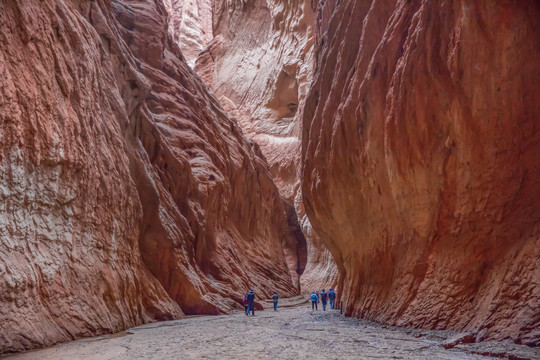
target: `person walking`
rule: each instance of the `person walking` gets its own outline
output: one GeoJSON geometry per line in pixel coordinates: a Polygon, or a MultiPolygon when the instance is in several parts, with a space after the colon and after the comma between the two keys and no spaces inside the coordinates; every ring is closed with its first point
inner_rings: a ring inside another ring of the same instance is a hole
{"type": "Polygon", "coordinates": [[[254,310],[254,303],[255,297],[254,290],[252,289],[248,292],[247,297],[247,308],[246,315],[249,315],[250,309],[251,311],[253,316],[255,316],[254,310]]]}
{"type": "Polygon", "coordinates": [[[244,311],[246,316],[248,315],[248,301],[247,299],[248,293],[246,293],[243,298],[242,301],[244,307],[244,311]]]}
{"type": "Polygon", "coordinates": [[[277,311],[278,298],[278,294],[275,292],[274,291],[273,298],[274,311],[277,311]]]}
{"type": "Polygon", "coordinates": [[[311,296],[312,310],[317,310],[317,304],[319,299],[316,293],[314,291],[311,296]]]}
{"type": "Polygon", "coordinates": [[[336,293],[335,293],[334,289],[330,289],[328,293],[328,297],[330,301],[330,305],[331,309],[334,309],[335,301],[336,297],[336,293]]]}
{"type": "Polygon", "coordinates": [[[327,300],[327,292],[326,294],[325,289],[322,289],[321,294],[320,292],[320,297],[323,309],[324,312],[326,310],[327,300]]]}

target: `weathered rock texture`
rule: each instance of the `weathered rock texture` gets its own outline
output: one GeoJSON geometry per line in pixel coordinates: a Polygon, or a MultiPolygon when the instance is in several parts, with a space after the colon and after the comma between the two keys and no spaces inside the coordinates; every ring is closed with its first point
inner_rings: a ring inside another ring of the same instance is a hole
{"type": "MultiPolygon", "coordinates": [[[[311,5],[302,0],[287,1],[277,0],[248,1],[242,0],[200,0],[197,6],[202,9],[212,5],[213,17],[212,28],[204,29],[203,33],[213,33],[213,38],[206,50],[199,54],[195,68],[198,73],[217,95],[224,108],[236,117],[247,136],[260,145],[262,152],[269,163],[273,179],[277,185],[287,210],[290,232],[293,236],[284,244],[288,266],[293,277],[303,274],[306,266],[310,269],[318,265],[311,262],[321,257],[328,258],[331,275],[323,273],[304,274],[306,279],[321,279],[320,283],[311,281],[303,282],[308,288],[323,286],[327,276],[336,277],[337,269],[332,263],[330,254],[318,240],[305,239],[302,229],[310,230],[309,221],[304,226],[297,213],[303,211],[295,206],[295,199],[299,193],[301,119],[307,90],[312,79],[313,63],[313,29],[314,19],[311,5]]],[[[183,16],[178,9],[189,5],[189,0],[176,0],[176,6],[169,7],[171,20],[177,19],[183,16]]],[[[193,33],[187,22],[175,21],[174,33],[193,33]]],[[[209,24],[201,15],[197,19],[191,20],[192,24],[209,24]]]]}
{"type": "Polygon", "coordinates": [[[540,345],[540,160],[539,95],[540,3],[532,1],[343,1],[339,3],[330,1],[318,13],[319,35],[327,31],[320,42],[315,79],[306,103],[303,142],[303,192],[306,211],[314,227],[324,238],[338,264],[347,314],[393,324],[419,327],[479,330],[477,339],[510,337],[527,344],[540,345]]]}
{"type": "Polygon", "coordinates": [[[183,55],[192,68],[200,52],[204,50],[208,44],[213,39],[212,24],[212,5],[210,0],[162,0],[169,14],[168,29],[173,39],[179,46],[183,55]]]}
{"type": "Polygon", "coordinates": [[[213,2],[213,39],[206,50],[199,57],[195,69],[218,96],[224,107],[237,118],[247,135],[258,142],[271,167],[271,171],[282,196],[287,199],[294,199],[295,189],[297,184],[300,159],[300,122],[304,101],[312,74],[313,62],[313,42],[312,35],[313,13],[310,6],[303,1],[266,0],[256,1],[235,0],[231,1],[217,0],[213,2]]]}
{"type": "Polygon", "coordinates": [[[339,275],[336,264],[331,254],[327,248],[324,241],[318,233],[314,230],[306,213],[302,199],[301,192],[298,192],[295,202],[295,206],[299,220],[306,238],[306,254],[307,258],[305,262],[305,268],[300,279],[300,289],[303,294],[310,294],[314,291],[320,291],[322,288],[327,290],[331,288],[336,289],[338,283],[339,275]]]}
{"type": "Polygon", "coordinates": [[[0,2],[0,352],[15,351],[85,336],[115,331],[147,321],[180,317],[184,313],[217,313],[232,309],[248,287],[254,287],[260,296],[269,296],[275,289],[285,296],[295,294],[281,246],[288,231],[285,211],[258,147],[244,138],[235,121],[228,117],[183,59],[177,47],[167,35],[167,13],[161,3],[148,0],[100,1],[23,0],[0,2]]]}

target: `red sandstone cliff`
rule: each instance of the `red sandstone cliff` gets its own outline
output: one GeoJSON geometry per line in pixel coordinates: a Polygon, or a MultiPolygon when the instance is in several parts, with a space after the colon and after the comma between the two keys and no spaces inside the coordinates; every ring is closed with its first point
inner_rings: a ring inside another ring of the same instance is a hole
{"type": "MultiPolygon", "coordinates": [[[[225,109],[236,117],[247,136],[259,144],[262,152],[269,163],[273,179],[277,185],[287,210],[290,236],[285,239],[284,247],[291,275],[296,278],[301,273],[302,288],[314,289],[332,285],[338,272],[329,253],[317,238],[304,237],[305,232],[312,234],[309,222],[295,199],[300,197],[299,190],[300,152],[300,128],[306,94],[312,78],[313,64],[313,31],[314,17],[310,4],[302,0],[288,1],[279,0],[261,1],[221,1],[201,0],[191,9],[212,7],[213,24],[209,24],[207,13],[194,14],[190,21],[179,21],[185,14],[180,10],[190,6],[190,0],[168,0],[175,5],[168,8],[173,33],[190,35],[197,32],[212,33],[213,37],[207,48],[197,58],[195,70],[214,91],[225,109]],[[324,265],[329,270],[321,274],[317,258],[325,258],[324,265]],[[193,30],[194,23],[208,28],[193,30]]],[[[180,46],[190,51],[199,47],[179,40],[180,46]]]]}
{"type": "Polygon", "coordinates": [[[276,289],[284,296],[295,294],[280,244],[287,231],[286,217],[280,197],[257,146],[244,138],[235,121],[231,119],[188,66],[167,33],[167,14],[163,5],[150,0],[98,1],[2,1],[0,10],[0,352],[15,351],[96,334],[116,331],[148,321],[176,318],[185,313],[216,313],[231,310],[248,287],[254,287],[260,296],[268,296],[276,289]]]}
{"type": "Polygon", "coordinates": [[[300,158],[300,122],[305,98],[312,74],[313,64],[313,42],[312,35],[313,13],[310,6],[302,0],[286,1],[281,0],[259,1],[249,1],[237,0],[232,1],[216,0],[213,4],[213,40],[199,57],[195,69],[216,93],[224,107],[232,114],[236,116],[247,135],[259,143],[264,154],[270,164],[273,177],[283,197],[287,199],[294,199],[297,187],[300,158]]]}
{"type": "Polygon", "coordinates": [[[540,73],[540,4],[534,1],[330,1],[317,12],[319,42],[315,78],[307,99],[303,123],[303,192],[306,211],[314,227],[322,236],[338,264],[347,314],[403,326],[478,330],[477,339],[509,337],[525,344],[540,345],[540,126],[539,117],[540,73]]]}

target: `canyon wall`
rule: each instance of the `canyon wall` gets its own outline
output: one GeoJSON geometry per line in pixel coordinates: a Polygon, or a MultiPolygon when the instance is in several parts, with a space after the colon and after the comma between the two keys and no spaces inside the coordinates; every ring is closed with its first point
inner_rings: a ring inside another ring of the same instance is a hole
{"type": "MultiPolygon", "coordinates": [[[[288,199],[291,204],[297,191],[300,159],[300,121],[304,102],[312,72],[313,60],[313,41],[311,36],[313,19],[311,7],[298,0],[293,1],[271,0],[254,1],[236,0],[231,1],[219,0],[203,0],[213,6],[213,39],[197,59],[195,70],[217,95],[224,108],[237,118],[246,135],[257,142],[270,165],[272,174],[283,198],[288,199]]],[[[191,32],[185,26],[180,32],[191,32]]],[[[174,11],[171,18],[178,16],[174,11]]]]}
{"type": "MultiPolygon", "coordinates": [[[[212,28],[203,29],[203,33],[213,33],[213,38],[196,60],[195,70],[216,94],[224,108],[237,119],[247,137],[259,144],[262,152],[269,164],[273,179],[278,187],[288,214],[289,231],[293,236],[284,245],[291,274],[302,288],[316,288],[333,285],[338,274],[329,253],[315,235],[305,238],[304,233],[312,234],[309,222],[303,215],[298,215],[304,210],[294,206],[302,203],[296,200],[300,195],[300,188],[301,120],[307,91],[312,78],[313,66],[313,33],[314,15],[310,4],[302,0],[287,1],[281,0],[228,0],[200,0],[197,6],[203,8],[212,7],[212,28]],[[318,269],[311,275],[303,273],[319,266],[317,258],[327,258],[328,271],[321,274],[318,269]],[[303,276],[299,281],[298,274],[303,276]]],[[[193,24],[208,24],[202,15],[188,22],[173,21],[183,16],[179,8],[189,6],[190,0],[170,0],[177,5],[169,7],[173,33],[194,34],[193,24]]]]}
{"type": "Polygon", "coordinates": [[[243,293],[252,286],[261,298],[276,290],[284,297],[296,294],[289,275],[281,243],[289,235],[285,210],[258,146],[244,137],[236,122],[228,116],[191,69],[167,32],[167,13],[162,3],[149,0],[97,1],[25,0],[0,2],[0,352],[17,351],[87,336],[118,331],[144,322],[177,318],[187,314],[217,314],[238,307],[243,293]]]}
{"type": "Polygon", "coordinates": [[[307,99],[303,120],[303,194],[306,211],[314,228],[323,238],[337,262],[346,314],[397,325],[443,329],[476,330],[476,340],[510,338],[529,345],[540,345],[540,147],[539,96],[540,3],[533,1],[395,1],[325,1],[317,9],[317,48],[315,77],[307,99]]]}
{"type": "Polygon", "coordinates": [[[208,44],[213,39],[212,24],[212,5],[210,0],[163,0],[169,15],[168,26],[168,30],[171,35],[174,42],[177,43],[189,66],[193,68],[196,60],[200,52],[204,50],[208,44]]]}

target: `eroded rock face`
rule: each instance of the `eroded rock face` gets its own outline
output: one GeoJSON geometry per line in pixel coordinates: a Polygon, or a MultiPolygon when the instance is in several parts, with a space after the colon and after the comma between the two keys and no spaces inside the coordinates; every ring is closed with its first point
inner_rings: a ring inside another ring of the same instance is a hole
{"type": "MultiPolygon", "coordinates": [[[[290,235],[284,239],[284,247],[291,276],[297,280],[307,267],[307,259],[326,257],[332,262],[330,253],[323,247],[311,243],[311,238],[306,239],[302,229],[305,221],[296,213],[303,210],[296,207],[295,197],[299,196],[300,144],[300,127],[304,104],[313,69],[313,33],[314,15],[310,4],[304,1],[265,0],[261,1],[219,1],[202,0],[198,6],[207,7],[211,2],[213,9],[213,29],[204,29],[205,33],[213,32],[214,38],[198,58],[194,69],[213,90],[226,110],[237,118],[245,134],[259,144],[263,153],[269,164],[273,179],[278,187],[288,214],[290,235]]],[[[178,22],[176,32],[189,34],[192,30],[178,22]]],[[[179,18],[178,10],[171,6],[169,10],[171,19],[179,18]]],[[[317,273],[307,277],[325,279],[324,275],[317,273]]],[[[201,19],[193,19],[192,23],[202,23],[201,19]]],[[[337,275],[337,268],[333,266],[333,276],[337,275]]],[[[308,286],[320,286],[310,281],[308,286]]],[[[184,9],[190,1],[184,0],[184,9]]]]}
{"type": "Polygon", "coordinates": [[[258,147],[244,138],[235,121],[227,115],[182,58],[178,48],[167,35],[167,14],[163,5],[150,0],[98,1],[23,1],[0,3],[0,140],[0,352],[16,351],[86,336],[117,331],[143,322],[175,318],[187,314],[224,312],[236,307],[245,290],[253,286],[260,296],[269,296],[275,289],[285,297],[295,294],[281,246],[288,225],[283,205],[258,147]]]}
{"type": "Polygon", "coordinates": [[[477,339],[510,337],[527,344],[539,345],[540,271],[540,197],[539,166],[540,140],[539,115],[540,71],[538,63],[540,5],[535,1],[467,2],[341,1],[328,3],[318,11],[319,35],[327,31],[320,44],[315,79],[306,102],[303,125],[303,192],[306,211],[314,228],[324,239],[338,264],[347,314],[393,324],[422,327],[478,330],[477,339]],[[323,14],[333,14],[330,20],[323,14]]]}
{"type": "Polygon", "coordinates": [[[219,0],[213,2],[213,39],[197,61],[195,69],[218,96],[224,107],[238,119],[246,135],[258,142],[271,167],[271,172],[283,198],[294,199],[298,178],[300,147],[300,122],[304,101],[311,78],[313,65],[313,43],[312,34],[313,14],[310,6],[299,0],[291,1],[276,0],[254,1],[235,0],[231,1],[219,0]]]}
{"type": "Polygon", "coordinates": [[[162,0],[169,14],[168,29],[173,39],[179,46],[190,67],[193,67],[200,52],[204,50],[208,44],[213,39],[212,24],[212,5],[210,0],[162,0]]]}
{"type": "MultiPolygon", "coordinates": [[[[306,244],[306,256],[305,267],[300,280],[300,289],[303,294],[310,294],[314,291],[319,291],[323,289],[329,290],[331,288],[336,289],[338,284],[339,276],[338,270],[335,262],[331,254],[327,248],[324,241],[318,233],[314,230],[306,213],[302,199],[301,192],[298,192],[295,202],[295,208],[298,209],[297,215],[302,228],[303,233],[307,239],[306,244]]],[[[338,292],[341,290],[338,288],[338,292]]]]}

